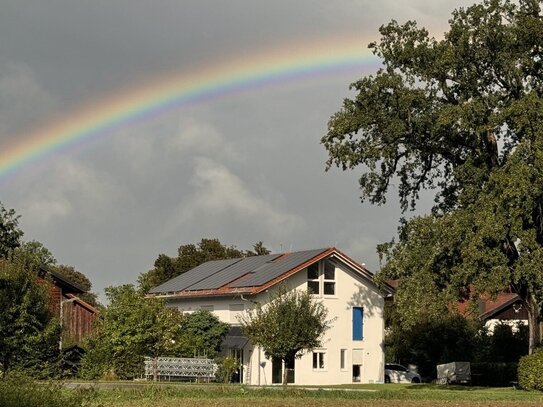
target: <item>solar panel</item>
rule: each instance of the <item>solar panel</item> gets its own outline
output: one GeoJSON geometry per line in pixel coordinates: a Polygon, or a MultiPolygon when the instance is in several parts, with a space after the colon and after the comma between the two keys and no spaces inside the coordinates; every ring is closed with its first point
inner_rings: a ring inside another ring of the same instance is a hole
{"type": "Polygon", "coordinates": [[[212,275],[189,287],[190,290],[205,290],[216,289],[223,286],[232,281],[260,267],[270,261],[280,256],[280,254],[276,254],[272,255],[268,255],[248,257],[225,268],[218,273],[212,275]]]}
{"type": "Polygon", "coordinates": [[[149,292],[152,294],[181,291],[187,289],[191,286],[219,272],[229,266],[243,260],[240,258],[235,259],[230,259],[210,261],[202,264],[168,281],[156,287],[152,288],[149,292]]]}
{"type": "Polygon", "coordinates": [[[316,250],[310,250],[291,253],[284,257],[274,262],[270,262],[265,264],[255,271],[253,275],[238,282],[231,285],[234,288],[249,287],[260,286],[283,274],[301,264],[306,262],[329,249],[318,249],[316,250]]]}

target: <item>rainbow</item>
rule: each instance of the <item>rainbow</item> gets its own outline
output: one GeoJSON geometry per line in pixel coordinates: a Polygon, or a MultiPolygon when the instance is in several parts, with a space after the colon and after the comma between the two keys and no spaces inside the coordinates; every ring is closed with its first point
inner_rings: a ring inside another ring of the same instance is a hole
{"type": "Polygon", "coordinates": [[[125,92],[120,92],[109,98],[79,111],[71,112],[64,118],[45,125],[34,131],[20,135],[0,153],[0,180],[33,162],[46,157],[53,153],[101,135],[113,133],[115,129],[121,128],[171,110],[237,93],[249,91],[254,88],[308,80],[312,78],[335,75],[347,72],[362,75],[364,68],[375,67],[378,61],[365,46],[365,41],[339,38],[315,43],[305,43],[235,58],[230,57],[228,61],[215,61],[207,66],[167,77],[125,92]]]}

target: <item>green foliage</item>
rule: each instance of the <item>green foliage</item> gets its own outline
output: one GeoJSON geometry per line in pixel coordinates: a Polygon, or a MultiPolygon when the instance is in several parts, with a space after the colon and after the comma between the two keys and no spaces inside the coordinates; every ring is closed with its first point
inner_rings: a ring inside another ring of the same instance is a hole
{"type": "Polygon", "coordinates": [[[521,388],[528,390],[536,390],[543,391],[543,376],[541,373],[543,370],[543,351],[540,349],[535,352],[520,359],[518,367],[518,381],[521,388]]]}
{"type": "Polygon", "coordinates": [[[224,245],[217,239],[209,239],[203,238],[197,245],[193,244],[181,245],[178,250],[178,257],[170,257],[161,253],[155,261],[153,269],[145,273],[140,274],[138,281],[141,290],[147,292],[152,288],[157,286],[207,261],[226,259],[265,254],[269,254],[269,250],[264,247],[262,242],[258,242],[253,247],[255,251],[245,251],[239,250],[233,246],[228,246],[224,245]]]}
{"type": "Polygon", "coordinates": [[[517,363],[521,357],[528,354],[528,330],[527,326],[523,324],[519,324],[513,329],[508,324],[502,323],[495,326],[492,333],[485,329],[478,330],[478,336],[477,351],[475,361],[479,362],[498,363],[517,363]]]}
{"type": "Polygon", "coordinates": [[[450,29],[440,41],[430,37],[428,31],[411,20],[401,26],[395,20],[380,28],[381,40],[368,45],[385,65],[374,75],[363,78],[350,86],[358,93],[357,98],[345,100],[342,109],[330,119],[328,134],[321,139],[329,154],[328,166],[336,165],[344,169],[351,169],[363,164],[367,170],[361,177],[362,198],[377,203],[384,203],[392,180],[397,178],[399,196],[403,207],[414,205],[421,188],[439,188],[438,200],[442,206],[450,208],[458,202],[459,193],[468,188],[482,185],[494,167],[505,162],[515,146],[539,133],[542,112],[540,108],[543,77],[539,41],[543,28],[540,1],[522,0],[517,5],[507,0],[486,0],[481,4],[455,10],[450,21],[450,29]],[[497,156],[496,136],[504,142],[502,154],[497,156]]]}
{"type": "Polygon", "coordinates": [[[350,407],[359,406],[372,407],[385,405],[393,407],[434,406],[455,406],[459,407],[478,406],[534,406],[543,404],[543,395],[539,392],[518,391],[514,389],[478,388],[462,386],[452,386],[389,384],[385,386],[381,384],[355,384],[335,386],[326,390],[317,388],[305,389],[298,387],[281,389],[265,387],[248,389],[242,386],[209,385],[201,386],[170,384],[157,385],[143,385],[98,391],[96,402],[108,405],[165,407],[174,405],[187,407],[246,406],[287,406],[292,407],[319,406],[350,407]],[[345,391],[352,388],[356,391],[345,391]]]}
{"type": "Polygon", "coordinates": [[[69,281],[81,288],[85,291],[90,291],[92,287],[92,284],[88,278],[82,273],[76,270],[73,266],[63,265],[58,265],[51,268],[56,272],[64,277],[69,281]]]}
{"type": "Polygon", "coordinates": [[[460,315],[446,313],[438,318],[422,320],[415,324],[407,327],[400,324],[395,324],[388,328],[385,342],[388,361],[396,361],[405,364],[415,364],[424,380],[434,379],[436,375],[436,365],[459,360],[473,360],[477,350],[477,326],[471,321],[460,315]]]}
{"type": "Polygon", "coordinates": [[[180,356],[191,357],[202,355],[212,358],[216,356],[220,349],[221,342],[228,332],[230,328],[229,324],[221,322],[217,317],[210,312],[205,310],[199,310],[192,313],[185,314],[181,323],[182,339],[184,344],[184,348],[179,350],[180,356]]]}
{"type": "Polygon", "coordinates": [[[361,79],[351,86],[358,94],[354,99],[345,101],[342,109],[330,119],[328,134],[321,140],[329,153],[328,168],[335,164],[345,170],[363,166],[365,170],[360,179],[362,198],[378,204],[385,203],[390,184],[396,185],[402,209],[414,207],[422,189],[436,189],[433,215],[417,217],[401,225],[399,241],[379,246],[380,253],[387,262],[382,275],[383,280],[391,278],[401,279],[397,303],[405,324],[411,324],[428,314],[438,315],[460,298],[478,298],[481,293],[494,295],[505,289],[518,294],[529,315],[531,350],[542,340],[536,327],[543,299],[543,86],[542,51],[539,43],[543,33],[543,19],[540,2],[532,0],[486,0],[479,4],[454,11],[444,38],[438,41],[411,21],[401,25],[394,21],[380,28],[381,40],[369,45],[385,65],[375,74],[361,79]]]}
{"type": "Polygon", "coordinates": [[[260,241],[253,245],[253,251],[249,250],[245,252],[245,255],[249,257],[250,256],[252,256],[267,255],[271,253],[271,251],[265,247],[262,241],[260,241]]]}
{"type": "Polygon", "coordinates": [[[518,382],[518,377],[517,373],[518,367],[518,363],[512,362],[500,362],[496,363],[486,362],[481,363],[471,363],[472,385],[477,386],[502,387],[510,387],[512,382],[518,382]]]}
{"type": "Polygon", "coordinates": [[[25,254],[25,256],[28,256],[28,261],[32,263],[35,267],[46,266],[44,267],[55,265],[57,261],[56,260],[50,250],[46,248],[43,244],[37,241],[33,240],[28,242],[23,242],[17,250],[25,254]]]}
{"type": "MultiPolygon", "coordinates": [[[[270,301],[263,305],[259,304],[240,318],[243,331],[253,344],[262,347],[266,356],[271,359],[279,359],[285,362],[301,356],[303,350],[310,351],[321,346],[321,339],[324,333],[331,325],[332,321],[326,320],[328,311],[321,302],[315,300],[308,291],[288,290],[285,286],[281,286],[275,293],[270,296],[270,301]]],[[[283,385],[287,384],[287,368],[283,376],[283,385]]]]}
{"type": "Polygon", "coordinates": [[[12,250],[20,246],[21,242],[21,238],[23,235],[23,231],[19,228],[18,224],[20,216],[16,214],[13,209],[6,209],[0,201],[0,258],[7,258],[12,250]]]}
{"type": "Polygon", "coordinates": [[[445,311],[440,315],[418,313],[420,319],[412,324],[405,324],[399,317],[401,316],[389,302],[385,311],[386,324],[385,353],[386,361],[417,365],[419,372],[426,381],[436,377],[436,365],[457,360],[472,362],[474,377],[473,385],[490,386],[507,386],[512,381],[516,381],[516,366],[521,356],[528,354],[528,328],[523,324],[518,324],[514,329],[506,323],[497,324],[492,333],[478,322],[451,311],[445,311]]]}
{"type": "Polygon", "coordinates": [[[94,395],[91,391],[68,391],[62,388],[62,383],[37,383],[23,376],[14,374],[7,376],[0,380],[0,406],[5,407],[81,407],[89,405],[94,395]]]}
{"type": "Polygon", "coordinates": [[[225,383],[229,383],[232,379],[232,377],[236,371],[240,368],[240,363],[236,358],[232,357],[225,357],[220,359],[218,364],[219,366],[219,370],[217,375],[220,382],[225,383]]]}
{"type": "Polygon", "coordinates": [[[51,269],[64,277],[69,281],[73,283],[77,286],[86,291],[78,296],[88,303],[93,306],[97,306],[98,302],[96,294],[89,291],[92,289],[92,284],[86,275],[81,272],[77,270],[72,266],[66,265],[52,265],[51,269]]]}
{"type": "Polygon", "coordinates": [[[109,306],[101,312],[95,325],[96,334],[86,342],[87,351],[81,362],[80,376],[89,379],[104,378],[129,379],[139,376],[143,373],[143,360],[145,356],[155,357],[162,356],[192,357],[205,354],[209,357],[214,357],[218,351],[221,343],[229,328],[228,324],[222,323],[208,311],[198,311],[191,314],[183,314],[175,309],[166,308],[162,300],[154,298],[146,298],[130,284],[106,289],[109,306]]]}
{"type": "Polygon", "coordinates": [[[48,293],[46,285],[37,281],[36,270],[28,270],[26,261],[15,254],[10,261],[0,259],[0,371],[7,372],[16,369],[23,370],[36,377],[44,378],[56,374],[60,325],[58,320],[54,318],[50,310],[48,293]]]}
{"type": "Polygon", "coordinates": [[[130,379],[142,374],[144,356],[152,356],[167,355],[175,351],[181,344],[177,340],[182,334],[180,324],[182,320],[182,314],[176,310],[165,307],[163,301],[151,298],[147,299],[131,285],[106,288],[106,296],[110,305],[100,313],[95,325],[96,335],[88,340],[87,346],[88,350],[81,362],[81,376],[87,378],[98,378],[106,375],[112,375],[121,379],[130,379]]]}

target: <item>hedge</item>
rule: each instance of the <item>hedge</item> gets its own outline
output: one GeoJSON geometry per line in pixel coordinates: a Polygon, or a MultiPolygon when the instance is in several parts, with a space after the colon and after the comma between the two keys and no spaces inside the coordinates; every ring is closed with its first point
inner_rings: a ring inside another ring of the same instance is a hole
{"type": "Polygon", "coordinates": [[[518,369],[518,381],[521,388],[528,390],[543,390],[543,351],[540,349],[530,355],[525,356],[520,359],[518,369]]]}
{"type": "Polygon", "coordinates": [[[504,387],[510,386],[512,382],[517,382],[517,377],[518,363],[471,363],[472,384],[477,386],[504,387]]]}

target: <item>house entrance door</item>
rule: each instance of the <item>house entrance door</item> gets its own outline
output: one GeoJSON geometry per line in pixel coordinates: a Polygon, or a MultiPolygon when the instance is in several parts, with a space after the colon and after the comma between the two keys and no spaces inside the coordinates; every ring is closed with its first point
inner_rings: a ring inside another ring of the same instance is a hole
{"type": "Polygon", "coordinates": [[[232,382],[235,383],[243,383],[243,361],[244,363],[243,356],[243,349],[233,348],[235,349],[231,349],[230,353],[231,357],[235,359],[236,360],[238,365],[238,369],[234,373],[232,377],[232,382]]]}
{"type": "MultiPolygon", "coordinates": [[[[275,357],[272,361],[272,384],[281,384],[283,379],[283,364],[281,359],[275,359],[275,357]]],[[[284,367],[288,369],[287,378],[287,383],[295,383],[295,362],[294,358],[290,360],[287,360],[284,367]]]]}

